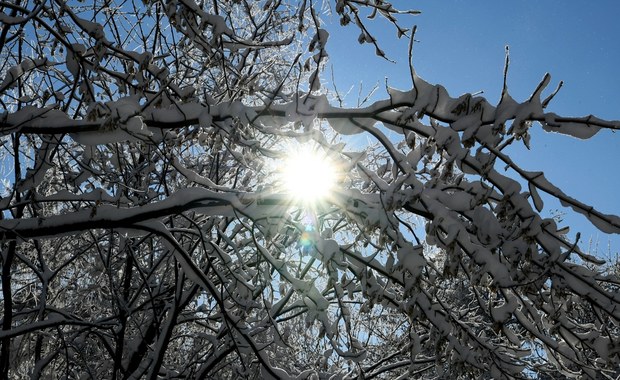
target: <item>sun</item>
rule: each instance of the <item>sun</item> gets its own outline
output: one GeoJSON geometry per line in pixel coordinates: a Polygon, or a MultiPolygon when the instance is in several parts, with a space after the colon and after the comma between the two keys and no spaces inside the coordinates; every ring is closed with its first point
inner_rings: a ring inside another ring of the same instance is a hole
{"type": "Polygon", "coordinates": [[[281,171],[281,178],[283,190],[295,200],[307,203],[315,203],[327,198],[334,189],[337,182],[337,171],[336,166],[332,160],[326,155],[311,147],[305,146],[289,150],[281,171]]]}

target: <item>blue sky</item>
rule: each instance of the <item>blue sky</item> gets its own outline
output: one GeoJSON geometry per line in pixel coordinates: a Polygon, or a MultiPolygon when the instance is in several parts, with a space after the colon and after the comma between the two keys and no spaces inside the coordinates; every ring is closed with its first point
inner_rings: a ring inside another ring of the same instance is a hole
{"type": "MultiPolygon", "coordinates": [[[[509,91],[516,100],[526,100],[547,71],[552,75],[549,92],[562,80],[565,85],[547,109],[564,116],[581,116],[592,114],[607,119],[620,120],[620,25],[617,21],[620,5],[618,1],[552,0],[539,1],[418,0],[393,2],[397,6],[422,10],[422,15],[407,19],[405,26],[418,26],[413,62],[419,75],[429,82],[443,84],[453,97],[468,92],[484,91],[484,95],[492,104],[498,101],[502,87],[505,45],[510,46],[509,91]]],[[[543,170],[550,181],[570,195],[606,213],[620,215],[620,202],[617,195],[620,188],[620,133],[602,131],[589,141],[543,132],[539,126],[532,130],[531,152],[521,147],[512,150],[513,159],[527,170],[543,170]]],[[[327,25],[331,33],[328,49],[338,88],[342,93],[354,86],[348,100],[352,106],[357,98],[359,82],[366,90],[379,83],[378,99],[386,96],[383,90],[386,76],[390,86],[405,89],[411,87],[407,63],[407,40],[396,40],[396,32],[386,24],[376,23],[372,29],[387,54],[396,64],[386,62],[374,55],[374,49],[368,45],[360,46],[357,42],[358,33],[352,25],[343,29],[327,25]]],[[[599,253],[606,255],[610,244],[612,256],[620,251],[620,236],[602,234],[588,224],[585,218],[555,203],[546,201],[544,213],[557,209],[567,212],[564,219],[573,232],[582,231],[582,240],[592,238],[600,243],[599,253]]]]}

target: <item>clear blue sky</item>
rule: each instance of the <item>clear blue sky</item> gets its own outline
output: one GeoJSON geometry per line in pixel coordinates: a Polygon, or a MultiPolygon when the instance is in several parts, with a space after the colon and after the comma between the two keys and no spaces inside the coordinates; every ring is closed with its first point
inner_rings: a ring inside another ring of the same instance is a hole
{"type": "MultiPolygon", "coordinates": [[[[572,0],[519,1],[463,0],[418,0],[414,1],[395,1],[394,5],[422,10],[422,15],[408,19],[406,26],[418,25],[413,61],[419,75],[429,82],[443,84],[453,97],[468,92],[484,91],[484,96],[492,103],[497,103],[501,92],[505,45],[509,45],[511,61],[508,84],[511,95],[517,100],[526,100],[547,71],[552,75],[551,90],[563,79],[564,87],[547,109],[564,116],[581,116],[592,114],[607,119],[620,120],[620,24],[617,19],[620,12],[620,2],[610,0],[600,1],[572,0]]],[[[543,170],[549,180],[568,194],[607,213],[620,215],[620,202],[617,195],[620,191],[620,133],[602,131],[589,141],[543,132],[539,126],[532,130],[532,151],[513,149],[513,159],[527,170],[543,170]]],[[[378,82],[381,87],[376,97],[385,98],[384,81],[387,76],[390,86],[402,89],[410,88],[407,60],[407,40],[396,41],[396,31],[385,24],[376,24],[373,30],[389,57],[398,63],[391,64],[374,56],[374,50],[368,45],[360,46],[357,42],[358,33],[352,24],[345,29],[327,25],[331,32],[328,50],[339,90],[343,91],[356,86],[348,98],[351,106],[357,98],[357,86],[362,81],[366,90],[378,82]]],[[[555,203],[545,202],[545,213],[555,209],[566,211],[565,223],[573,226],[572,231],[582,230],[582,239],[594,238],[603,246],[598,252],[605,254],[610,242],[612,255],[620,251],[620,235],[610,236],[600,233],[588,224],[585,218],[555,203]]]]}

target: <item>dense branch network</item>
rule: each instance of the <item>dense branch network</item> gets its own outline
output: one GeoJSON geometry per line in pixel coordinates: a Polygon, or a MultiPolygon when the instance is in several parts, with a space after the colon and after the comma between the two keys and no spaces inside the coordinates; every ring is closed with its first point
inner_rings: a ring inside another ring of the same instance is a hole
{"type": "Polygon", "coordinates": [[[560,116],[545,110],[555,92],[542,98],[551,78],[546,75],[527,101],[515,102],[505,86],[497,106],[469,93],[453,99],[442,86],[427,83],[412,69],[411,90],[388,89],[384,99],[359,108],[336,107],[321,86],[321,69],[328,58],[329,36],[319,16],[332,9],[344,27],[351,22],[361,33],[358,42],[371,44],[379,57],[386,57],[364,20],[378,15],[402,37],[414,38],[400,20],[419,12],[398,10],[386,1],[287,2],[283,1],[206,1],[183,0],[81,4],[56,0],[0,4],[2,80],[0,90],[3,176],[0,229],[2,244],[2,328],[0,332],[0,372],[4,377],[168,378],[365,378],[452,377],[529,378],[533,376],[616,377],[620,360],[620,282],[618,272],[571,241],[554,219],[543,217],[543,192],[586,217],[601,231],[620,234],[620,218],[597,210],[573,198],[549,182],[542,173],[524,171],[503,149],[516,141],[528,142],[531,127],[588,139],[601,129],[620,130],[620,121],[560,116]],[[308,144],[330,156],[341,174],[333,195],[311,206],[296,202],[279,187],[277,169],[287,150],[308,144]],[[376,144],[362,147],[352,141],[361,134],[376,144]],[[514,179],[496,168],[510,167],[517,175],[514,179]]]}

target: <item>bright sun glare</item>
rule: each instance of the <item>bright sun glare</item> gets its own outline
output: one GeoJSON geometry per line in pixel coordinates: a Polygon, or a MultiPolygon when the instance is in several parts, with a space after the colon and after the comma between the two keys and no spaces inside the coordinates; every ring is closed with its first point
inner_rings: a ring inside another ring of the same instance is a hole
{"type": "Polygon", "coordinates": [[[334,187],[336,183],[337,177],[336,169],[334,163],[326,156],[317,151],[307,147],[299,147],[299,149],[291,151],[285,161],[282,173],[283,189],[295,199],[307,202],[316,202],[327,197],[334,187]]]}

